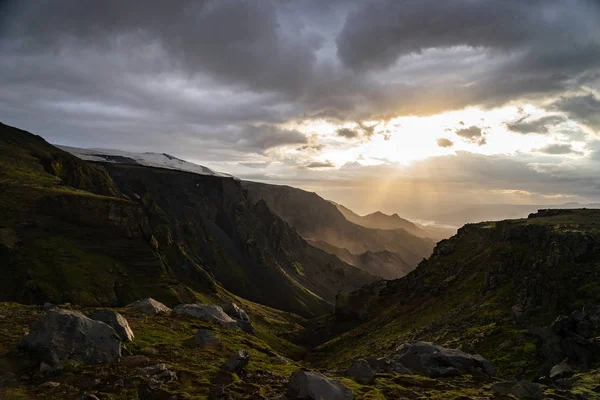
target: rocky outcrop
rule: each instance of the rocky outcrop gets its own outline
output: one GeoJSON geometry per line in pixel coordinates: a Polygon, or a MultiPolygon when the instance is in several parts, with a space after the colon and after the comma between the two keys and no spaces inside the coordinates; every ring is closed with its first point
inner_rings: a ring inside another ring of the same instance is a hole
{"type": "Polygon", "coordinates": [[[242,371],[248,364],[250,360],[250,356],[247,350],[240,350],[240,351],[233,353],[228,359],[223,367],[224,371],[238,373],[242,371]]]}
{"type": "Polygon", "coordinates": [[[131,329],[126,319],[122,315],[115,311],[111,310],[98,310],[92,313],[91,318],[98,321],[102,321],[113,328],[122,341],[132,341],[134,338],[134,334],[131,329]]]}
{"type": "Polygon", "coordinates": [[[174,307],[174,312],[179,315],[188,315],[206,322],[218,324],[228,329],[235,330],[237,327],[237,322],[226,314],[220,306],[201,304],[182,304],[174,307]]]}
{"type": "Polygon", "coordinates": [[[324,399],[331,400],[354,400],[352,390],[337,380],[332,380],[319,373],[315,373],[306,371],[296,371],[291,376],[288,384],[287,391],[288,397],[292,399],[313,400],[320,400],[324,399]]]}
{"type": "Polygon", "coordinates": [[[30,334],[25,337],[19,345],[22,349],[46,363],[52,365],[56,365],[63,361],[73,360],[88,364],[106,363],[118,360],[121,356],[121,339],[110,326],[102,322],[93,320],[76,311],[56,309],[49,311],[32,326],[30,334]]]}
{"type": "Polygon", "coordinates": [[[366,384],[372,384],[375,380],[375,372],[371,368],[370,364],[365,360],[355,360],[347,370],[347,375],[353,378],[359,382],[366,384]]]}
{"type": "Polygon", "coordinates": [[[405,374],[412,374],[412,371],[407,368],[393,359],[385,357],[379,358],[367,358],[366,360],[373,371],[378,372],[392,373],[405,374]]]}
{"type": "Polygon", "coordinates": [[[136,301],[128,305],[127,307],[148,315],[168,314],[172,311],[170,308],[159,302],[151,298],[147,298],[145,299],[136,301]]]}
{"type": "Polygon", "coordinates": [[[593,305],[589,305],[580,310],[575,311],[567,316],[559,316],[550,326],[532,331],[538,338],[538,349],[543,362],[541,374],[556,379],[564,378],[575,370],[584,372],[591,368],[594,362],[600,359],[600,341],[593,337],[600,332],[600,307],[593,305]]]}
{"type": "Polygon", "coordinates": [[[495,371],[491,363],[479,355],[474,355],[468,354],[456,349],[451,349],[436,345],[429,342],[417,342],[413,344],[405,344],[398,349],[395,357],[396,361],[413,371],[435,378],[440,377],[457,376],[465,373],[491,376],[495,376],[495,371]]]}
{"type": "Polygon", "coordinates": [[[212,331],[204,329],[199,329],[196,334],[194,338],[195,343],[200,347],[205,348],[216,348],[221,346],[222,342],[220,338],[215,335],[212,331]]]}

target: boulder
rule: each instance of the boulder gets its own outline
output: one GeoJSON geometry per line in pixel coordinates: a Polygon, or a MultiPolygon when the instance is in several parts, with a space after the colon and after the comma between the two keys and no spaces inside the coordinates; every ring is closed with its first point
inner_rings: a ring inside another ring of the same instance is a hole
{"type": "Polygon", "coordinates": [[[366,360],[355,360],[352,364],[347,371],[347,375],[353,378],[360,383],[369,384],[373,383],[375,380],[375,372],[371,368],[369,364],[366,360]]]}
{"type": "Polygon", "coordinates": [[[174,307],[174,312],[179,315],[188,315],[206,322],[215,323],[228,329],[235,330],[237,327],[237,322],[226,314],[221,307],[213,305],[197,304],[182,304],[174,307]]]}
{"type": "Polygon", "coordinates": [[[256,331],[253,325],[250,321],[241,320],[237,320],[237,326],[244,332],[253,335],[257,332],[256,331]]]}
{"type": "Polygon", "coordinates": [[[240,350],[240,351],[233,353],[228,359],[224,365],[223,368],[225,371],[238,373],[242,371],[246,367],[250,360],[250,356],[247,350],[240,350]]]}
{"type": "Polygon", "coordinates": [[[351,389],[338,381],[329,379],[320,373],[315,373],[304,371],[296,371],[291,376],[288,385],[287,391],[288,397],[292,399],[315,400],[320,400],[324,399],[331,400],[353,400],[353,394],[351,389]]]}
{"type": "Polygon", "coordinates": [[[491,363],[479,355],[473,355],[465,353],[459,350],[442,347],[429,342],[417,342],[413,344],[406,344],[398,349],[395,358],[397,362],[413,371],[421,373],[433,378],[453,376],[459,375],[464,373],[477,374],[481,374],[494,377],[495,371],[491,363]]]}
{"type": "Polygon", "coordinates": [[[134,339],[134,335],[126,319],[122,315],[117,312],[110,310],[97,310],[92,313],[91,318],[98,321],[101,321],[112,327],[120,338],[124,341],[131,341],[134,339]]]}
{"type": "Polygon", "coordinates": [[[385,357],[379,358],[367,358],[366,360],[369,364],[372,370],[376,372],[396,373],[401,374],[412,374],[413,372],[401,364],[392,359],[385,357]]]}
{"type": "Polygon", "coordinates": [[[518,399],[527,400],[539,400],[543,398],[543,393],[539,384],[526,381],[517,382],[515,381],[500,381],[492,384],[491,389],[493,393],[502,396],[506,396],[510,394],[514,396],[518,399]]]}
{"type": "Polygon", "coordinates": [[[246,321],[250,321],[249,317],[245,310],[244,310],[232,302],[228,302],[224,304],[223,304],[222,308],[226,314],[227,313],[231,318],[238,320],[246,321]]]}
{"type": "Polygon", "coordinates": [[[215,348],[219,347],[222,343],[221,339],[216,336],[212,331],[204,329],[199,329],[196,334],[194,339],[196,344],[197,345],[204,348],[215,348]]]}
{"type": "Polygon", "coordinates": [[[151,298],[147,298],[145,299],[136,301],[132,303],[127,306],[128,307],[145,314],[151,315],[166,314],[171,312],[171,309],[163,304],[151,298]]]}
{"type": "Polygon", "coordinates": [[[276,355],[273,359],[273,362],[277,364],[285,365],[289,365],[290,363],[286,358],[280,355],[276,355]]]}
{"type": "Polygon", "coordinates": [[[65,360],[73,360],[88,364],[94,364],[111,362],[121,358],[121,340],[112,327],[102,322],[93,320],[76,311],[55,309],[49,311],[33,324],[30,334],[23,339],[19,347],[50,365],[56,365],[65,360]]]}

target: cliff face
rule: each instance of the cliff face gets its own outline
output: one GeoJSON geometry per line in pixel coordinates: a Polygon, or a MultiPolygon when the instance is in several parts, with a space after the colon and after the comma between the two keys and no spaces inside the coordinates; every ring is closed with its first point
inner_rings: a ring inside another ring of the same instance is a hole
{"type": "Polygon", "coordinates": [[[559,315],[567,315],[590,304],[600,304],[600,210],[565,210],[549,214],[541,212],[526,219],[466,225],[453,237],[438,244],[431,257],[404,278],[369,285],[355,292],[338,296],[337,308],[338,324],[353,319],[358,327],[324,346],[317,354],[326,353],[329,363],[346,351],[347,341],[357,340],[356,348],[375,353],[387,351],[405,340],[430,340],[477,352],[489,359],[502,371],[509,374],[526,373],[536,374],[544,361],[540,356],[538,328],[550,326],[559,315]]]}
{"type": "Polygon", "coordinates": [[[151,296],[169,304],[196,300],[195,293],[217,293],[220,287],[253,300],[305,315],[316,315],[330,310],[338,290],[353,290],[376,279],[309,245],[262,202],[249,203],[239,182],[229,178],[197,175],[192,173],[131,165],[89,163],[77,158],[24,131],[2,125],[0,131],[0,261],[6,278],[0,286],[0,299],[37,303],[46,301],[69,302],[86,305],[121,305],[143,297],[151,296]]]}

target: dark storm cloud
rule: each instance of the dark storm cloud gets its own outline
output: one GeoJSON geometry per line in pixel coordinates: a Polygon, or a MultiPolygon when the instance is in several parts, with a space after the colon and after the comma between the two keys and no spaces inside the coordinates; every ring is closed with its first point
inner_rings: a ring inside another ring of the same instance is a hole
{"type": "Polygon", "coordinates": [[[569,117],[588,126],[597,132],[600,132],[600,99],[590,93],[590,94],[568,97],[564,97],[552,104],[552,108],[565,112],[569,117]]]}
{"type": "MultiPolygon", "coordinates": [[[[44,135],[53,141],[79,146],[141,146],[181,154],[189,151],[213,159],[237,159],[237,153],[262,152],[280,145],[305,144],[307,139],[273,125],[313,118],[356,124],[355,135],[366,138],[375,134],[375,126],[363,123],[405,115],[425,115],[472,105],[491,107],[510,101],[559,95],[595,78],[594,72],[600,65],[598,20],[600,16],[597,2],[456,0],[441,2],[432,0],[390,1],[294,1],[188,0],[172,1],[146,0],[82,2],[77,0],[0,2],[0,119],[44,135]]],[[[586,103],[560,105],[569,116],[584,118],[586,103]]]]}
{"type": "Polygon", "coordinates": [[[557,125],[566,121],[565,117],[557,115],[553,115],[531,120],[527,120],[528,116],[522,118],[510,123],[506,123],[507,128],[511,131],[522,134],[544,134],[548,133],[549,129],[557,125]]]}
{"type": "Polygon", "coordinates": [[[306,165],[306,168],[316,169],[323,168],[330,168],[334,167],[334,164],[329,161],[325,161],[321,162],[322,161],[316,161],[306,165]]]}
{"type": "Polygon", "coordinates": [[[573,154],[582,154],[582,153],[573,149],[572,145],[568,144],[551,144],[541,148],[534,150],[538,152],[554,155],[573,154]]]}
{"type": "Polygon", "coordinates": [[[467,128],[462,128],[455,131],[456,135],[460,136],[467,141],[471,143],[475,143],[481,146],[486,144],[485,132],[483,131],[481,127],[475,126],[474,125],[467,128]]]}
{"type": "Polygon", "coordinates": [[[438,139],[437,140],[437,145],[440,147],[445,147],[443,148],[452,147],[454,143],[450,140],[446,138],[440,138],[438,139]]]}

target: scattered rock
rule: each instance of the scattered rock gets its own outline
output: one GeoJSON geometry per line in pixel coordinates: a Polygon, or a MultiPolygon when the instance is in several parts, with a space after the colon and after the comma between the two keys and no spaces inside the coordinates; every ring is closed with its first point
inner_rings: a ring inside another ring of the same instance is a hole
{"type": "Polygon", "coordinates": [[[155,365],[138,369],[134,372],[138,375],[145,377],[151,378],[151,382],[156,383],[162,383],[171,382],[177,379],[176,373],[168,369],[165,363],[160,363],[155,365]]]}
{"type": "Polygon", "coordinates": [[[385,357],[380,358],[367,358],[366,360],[370,366],[373,371],[378,372],[394,373],[403,374],[412,374],[413,372],[401,364],[392,359],[385,357]]]}
{"type": "Polygon", "coordinates": [[[209,399],[221,399],[226,397],[225,389],[223,385],[216,385],[211,388],[209,392],[209,399]]]}
{"type": "Polygon", "coordinates": [[[321,374],[304,371],[296,371],[291,376],[288,384],[287,393],[289,397],[293,399],[314,400],[320,400],[324,399],[331,400],[353,400],[353,395],[352,390],[340,382],[335,380],[331,380],[321,374]]]}
{"type": "Polygon", "coordinates": [[[237,322],[226,314],[221,307],[213,305],[197,304],[182,304],[174,307],[174,312],[179,315],[188,315],[210,323],[215,323],[230,329],[235,330],[237,327],[237,322]]]}
{"type": "Polygon", "coordinates": [[[240,351],[233,353],[226,362],[223,367],[225,371],[238,373],[246,367],[250,359],[249,354],[247,350],[240,350],[240,351]]]}
{"type": "Polygon", "coordinates": [[[538,400],[543,398],[543,393],[539,384],[526,381],[517,382],[515,381],[500,381],[492,384],[491,388],[494,393],[498,395],[505,396],[511,394],[519,399],[538,400]]]}
{"type": "Polygon", "coordinates": [[[238,320],[237,321],[237,325],[242,331],[247,333],[253,335],[257,332],[256,331],[253,325],[250,321],[238,320]]]}
{"type": "Polygon", "coordinates": [[[221,346],[222,342],[220,338],[215,335],[212,331],[205,329],[199,329],[196,334],[194,339],[196,344],[197,345],[204,348],[216,348],[221,346]]]}
{"type": "Polygon", "coordinates": [[[567,378],[571,377],[574,373],[574,372],[572,368],[569,364],[567,360],[566,359],[561,362],[562,363],[557,364],[551,369],[549,377],[554,380],[557,379],[567,378]]]}
{"type": "Polygon", "coordinates": [[[347,371],[347,375],[353,378],[361,383],[370,384],[375,381],[375,372],[371,368],[369,364],[366,360],[355,360],[352,364],[347,371]]]}
{"type": "Polygon", "coordinates": [[[39,386],[41,388],[56,388],[60,386],[60,383],[52,381],[49,381],[44,383],[39,386]]]}
{"type": "Polygon", "coordinates": [[[274,362],[278,364],[285,365],[289,365],[290,363],[287,359],[280,355],[278,355],[274,357],[274,362]]]}
{"type": "Polygon", "coordinates": [[[238,320],[246,321],[250,321],[249,317],[245,310],[244,310],[232,302],[228,302],[228,303],[223,304],[222,308],[225,313],[227,314],[232,318],[238,320]]]}
{"type": "Polygon", "coordinates": [[[442,377],[455,376],[464,373],[478,373],[490,376],[494,375],[495,371],[491,363],[479,355],[474,355],[468,354],[456,349],[451,349],[442,347],[429,342],[417,342],[413,344],[406,344],[398,349],[395,358],[397,362],[413,371],[421,373],[433,378],[442,377]]]}
{"type": "Polygon", "coordinates": [[[150,315],[154,315],[170,313],[172,310],[163,304],[151,298],[147,298],[145,299],[136,301],[126,306],[142,313],[150,315]]]}
{"type": "Polygon", "coordinates": [[[117,360],[121,357],[121,340],[112,328],[105,323],[93,320],[76,311],[56,309],[49,311],[33,324],[31,331],[20,343],[19,347],[49,365],[54,366],[65,360],[79,361],[88,364],[94,364],[111,362],[117,360]]]}
{"type": "Polygon", "coordinates": [[[134,339],[134,335],[126,319],[122,315],[117,312],[110,310],[96,310],[91,316],[92,319],[103,322],[112,327],[120,338],[124,341],[131,341],[134,339]]]}
{"type": "Polygon", "coordinates": [[[57,309],[58,307],[54,304],[49,302],[45,302],[47,303],[44,303],[43,308],[45,310],[57,309]]]}
{"type": "Polygon", "coordinates": [[[129,368],[136,368],[143,367],[147,366],[150,362],[150,361],[147,356],[141,355],[134,355],[126,357],[123,360],[123,365],[129,368]]]}

